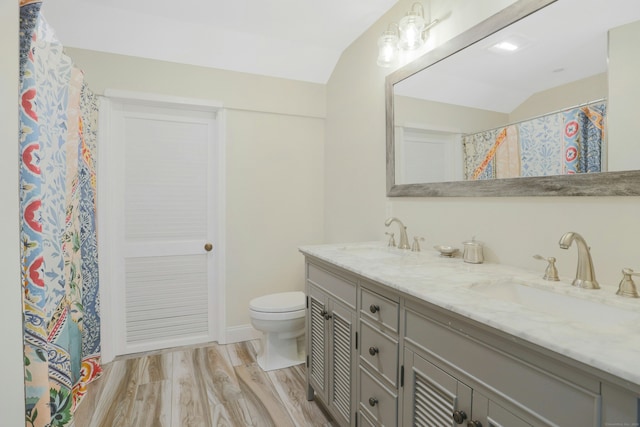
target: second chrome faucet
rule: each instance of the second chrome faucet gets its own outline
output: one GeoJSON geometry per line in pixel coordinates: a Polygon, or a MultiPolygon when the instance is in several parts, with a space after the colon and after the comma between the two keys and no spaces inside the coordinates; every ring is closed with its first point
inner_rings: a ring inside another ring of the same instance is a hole
{"type": "Polygon", "coordinates": [[[578,259],[576,276],[572,283],[573,286],[589,289],[599,289],[600,287],[596,279],[593,263],[588,245],[582,236],[575,232],[566,232],[561,238],[559,242],[560,249],[568,249],[575,239],[578,251],[578,259]]]}

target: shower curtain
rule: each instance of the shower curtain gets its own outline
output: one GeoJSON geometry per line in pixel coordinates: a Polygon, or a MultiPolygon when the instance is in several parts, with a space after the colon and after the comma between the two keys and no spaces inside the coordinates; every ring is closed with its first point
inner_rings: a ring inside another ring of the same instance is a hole
{"type": "Polygon", "coordinates": [[[462,138],[464,156],[465,180],[478,180],[498,178],[528,177],[597,172],[603,171],[602,161],[605,139],[606,102],[599,101],[588,105],[572,108],[516,123],[508,126],[465,135],[462,138]]]}
{"type": "Polygon", "coordinates": [[[100,335],[96,219],[96,187],[95,164],[98,99],[86,86],[82,72],[74,66],[40,12],[41,0],[20,0],[20,210],[24,335],[25,393],[26,397],[26,426],[74,426],[73,414],[85,393],[87,384],[100,375],[100,335]]]}

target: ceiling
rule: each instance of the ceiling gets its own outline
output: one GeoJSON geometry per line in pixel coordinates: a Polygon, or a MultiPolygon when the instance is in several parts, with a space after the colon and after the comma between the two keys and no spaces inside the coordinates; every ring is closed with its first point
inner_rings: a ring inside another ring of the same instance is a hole
{"type": "Polygon", "coordinates": [[[62,43],[66,46],[263,75],[319,83],[327,82],[342,52],[395,4],[397,0],[145,0],[48,0],[43,3],[42,12],[62,43]]]}
{"type": "Polygon", "coordinates": [[[554,87],[606,72],[607,68],[607,34],[609,29],[640,20],[640,0],[616,0],[615,4],[602,0],[559,0],[536,13],[494,34],[466,49],[397,84],[395,88],[396,94],[493,111],[509,113],[534,94],[554,87]],[[494,44],[515,37],[525,42],[525,48],[512,54],[499,54],[489,50],[494,44]]]}

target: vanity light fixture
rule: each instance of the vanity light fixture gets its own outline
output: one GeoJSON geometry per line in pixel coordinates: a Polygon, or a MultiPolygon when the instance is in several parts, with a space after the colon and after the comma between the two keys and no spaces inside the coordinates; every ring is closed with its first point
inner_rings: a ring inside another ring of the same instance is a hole
{"type": "Polygon", "coordinates": [[[424,8],[421,3],[415,2],[406,14],[399,22],[399,24],[391,23],[378,40],[378,55],[377,64],[382,67],[392,67],[397,61],[401,51],[410,51],[418,49],[423,46],[428,37],[428,30],[440,21],[436,19],[427,23],[424,17],[424,8]]]}
{"type": "Polygon", "coordinates": [[[392,28],[394,25],[397,29],[398,25],[393,22],[378,40],[378,54],[377,65],[384,67],[390,67],[396,62],[399,54],[399,42],[398,31],[392,28]]]}

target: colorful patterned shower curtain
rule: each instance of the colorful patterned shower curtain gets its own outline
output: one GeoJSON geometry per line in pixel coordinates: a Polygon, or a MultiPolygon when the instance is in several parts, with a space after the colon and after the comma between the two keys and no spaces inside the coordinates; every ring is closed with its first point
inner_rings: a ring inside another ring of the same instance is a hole
{"type": "Polygon", "coordinates": [[[40,13],[41,0],[21,0],[20,5],[20,161],[21,245],[24,327],[26,414],[26,425],[35,427],[56,426],[74,426],[73,414],[85,393],[87,384],[100,375],[100,332],[96,222],[96,188],[95,165],[97,117],[97,97],[87,88],[81,71],[74,66],[40,13]]]}
{"type": "Polygon", "coordinates": [[[603,170],[602,161],[602,153],[605,140],[605,132],[606,102],[600,102],[549,114],[507,126],[462,136],[465,180],[478,180],[498,178],[527,177],[599,172],[603,170]]]}

